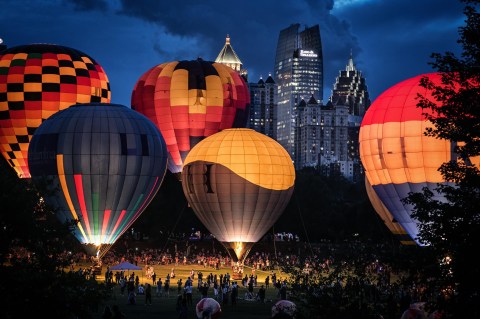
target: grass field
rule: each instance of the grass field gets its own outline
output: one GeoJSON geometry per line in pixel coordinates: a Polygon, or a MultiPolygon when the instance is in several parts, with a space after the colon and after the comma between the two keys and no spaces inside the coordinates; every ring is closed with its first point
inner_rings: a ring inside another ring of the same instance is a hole
{"type": "MultiPolygon", "coordinates": [[[[231,273],[231,268],[224,268],[217,270],[210,268],[205,268],[200,265],[182,265],[177,266],[171,265],[155,265],[154,270],[157,275],[157,279],[162,277],[162,282],[173,267],[177,276],[171,281],[170,292],[170,296],[156,296],[156,287],[152,286],[152,305],[145,306],[145,295],[137,295],[137,305],[129,305],[127,302],[127,294],[121,295],[119,284],[114,287],[112,298],[100,306],[96,318],[100,318],[105,304],[112,305],[117,304],[126,316],[126,318],[136,318],[140,319],[155,318],[179,318],[176,311],[177,289],[177,280],[182,277],[183,283],[188,278],[191,270],[195,270],[195,273],[202,272],[205,280],[208,274],[212,273],[217,275],[231,273]]],[[[271,286],[266,293],[266,298],[267,302],[263,304],[256,301],[250,301],[244,300],[244,296],[247,289],[241,285],[241,281],[237,281],[239,285],[239,299],[236,306],[232,306],[230,299],[228,304],[222,304],[222,311],[221,318],[229,319],[252,318],[250,319],[271,318],[271,309],[275,302],[279,300],[277,296],[277,290],[271,286]]],[[[197,289],[197,282],[195,275],[193,298],[193,305],[188,308],[188,319],[196,319],[195,306],[201,297],[197,289]]],[[[264,284],[265,278],[271,272],[256,271],[258,285],[264,284]]],[[[152,284],[152,280],[146,278],[144,272],[136,271],[134,275],[139,275],[140,283],[148,283],[152,284]]],[[[103,271],[101,275],[96,280],[103,281],[106,267],[103,267],[103,271]]],[[[286,277],[279,270],[275,270],[277,278],[286,277]]],[[[213,287],[208,290],[208,297],[213,298],[213,287]]],[[[250,275],[252,270],[246,266],[245,274],[250,275]]],[[[258,292],[259,286],[254,288],[254,293],[258,292]]]]}

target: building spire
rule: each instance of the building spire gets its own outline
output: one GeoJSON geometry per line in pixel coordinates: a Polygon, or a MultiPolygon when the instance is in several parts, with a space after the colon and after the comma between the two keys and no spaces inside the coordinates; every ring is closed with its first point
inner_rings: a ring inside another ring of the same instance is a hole
{"type": "Polygon", "coordinates": [[[350,55],[347,66],[346,67],[346,71],[354,71],[356,70],[353,60],[353,55],[352,50],[351,48],[350,55]]]}
{"type": "Polygon", "coordinates": [[[225,43],[222,49],[215,60],[216,63],[224,64],[230,67],[240,73],[246,80],[247,74],[247,70],[243,69],[243,65],[230,43],[230,37],[228,33],[226,37],[225,43]]]}

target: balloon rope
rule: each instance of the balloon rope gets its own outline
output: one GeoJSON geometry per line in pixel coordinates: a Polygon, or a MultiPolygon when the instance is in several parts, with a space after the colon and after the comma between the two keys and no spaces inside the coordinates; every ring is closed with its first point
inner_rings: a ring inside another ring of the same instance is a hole
{"type": "Polygon", "coordinates": [[[302,216],[300,207],[298,201],[297,196],[295,190],[294,192],[295,200],[297,207],[297,208],[301,221],[304,231],[307,240],[308,246],[309,246],[312,257],[314,256],[313,249],[309,239],[308,235],[303,218],[302,216]]]}
{"type": "Polygon", "coordinates": [[[274,254],[275,252],[275,261],[277,260],[277,256],[276,243],[276,238],[274,228],[274,226],[272,226],[273,236],[274,254]]]}

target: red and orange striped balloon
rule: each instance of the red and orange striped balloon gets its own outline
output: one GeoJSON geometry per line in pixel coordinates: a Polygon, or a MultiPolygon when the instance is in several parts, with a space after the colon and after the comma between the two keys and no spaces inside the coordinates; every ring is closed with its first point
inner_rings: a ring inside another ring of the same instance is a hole
{"type": "Polygon", "coordinates": [[[166,142],[169,153],[168,169],[173,173],[181,173],[184,161],[189,151],[201,140],[224,129],[245,127],[247,122],[250,102],[250,94],[246,82],[234,69],[222,64],[199,59],[188,61],[176,61],[164,63],[151,68],[139,78],[132,93],[132,108],[142,113],[155,123],[160,130],[166,142]]]}
{"type": "MultiPolygon", "coordinates": [[[[393,217],[411,237],[418,243],[417,237],[418,233],[417,221],[411,218],[411,207],[402,203],[401,199],[406,198],[409,192],[421,192],[423,187],[427,187],[434,193],[437,200],[446,200],[434,190],[438,183],[445,183],[444,178],[438,170],[443,163],[457,159],[454,150],[455,145],[452,141],[424,136],[427,127],[433,127],[432,123],[426,119],[424,113],[431,114],[431,110],[417,107],[419,94],[433,102],[437,103],[431,92],[419,85],[422,77],[427,76],[436,86],[442,86],[440,73],[431,73],[410,78],[391,87],[381,94],[372,104],[364,116],[359,133],[360,157],[365,170],[368,181],[382,202],[393,217]]],[[[478,159],[474,159],[476,165],[478,166],[478,159]]]]}

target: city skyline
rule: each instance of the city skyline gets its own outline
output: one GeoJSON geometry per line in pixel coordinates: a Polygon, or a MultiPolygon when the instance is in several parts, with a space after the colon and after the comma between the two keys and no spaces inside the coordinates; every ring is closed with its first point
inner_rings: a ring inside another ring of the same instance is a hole
{"type": "Polygon", "coordinates": [[[232,4],[204,1],[201,5],[194,2],[166,3],[155,1],[33,1],[28,0],[20,1],[7,0],[3,2],[0,14],[0,36],[8,47],[34,43],[50,43],[72,47],[91,56],[104,68],[110,81],[112,92],[112,102],[130,106],[131,93],[138,78],[150,68],[161,63],[177,60],[192,60],[198,57],[213,61],[224,44],[226,35],[230,35],[232,44],[248,73],[249,82],[257,82],[262,76],[264,80],[273,72],[276,46],[279,31],[295,23],[305,26],[320,25],[324,59],[324,102],[330,95],[338,70],[343,69],[351,51],[358,68],[364,73],[372,101],[380,94],[394,84],[419,74],[434,71],[429,65],[431,53],[451,51],[458,55],[460,48],[456,41],[458,37],[458,27],[464,25],[463,4],[458,1],[441,2],[428,0],[413,4],[403,1],[379,1],[367,0],[319,1],[312,5],[309,1],[263,1],[259,3],[248,2],[232,4]]]}

